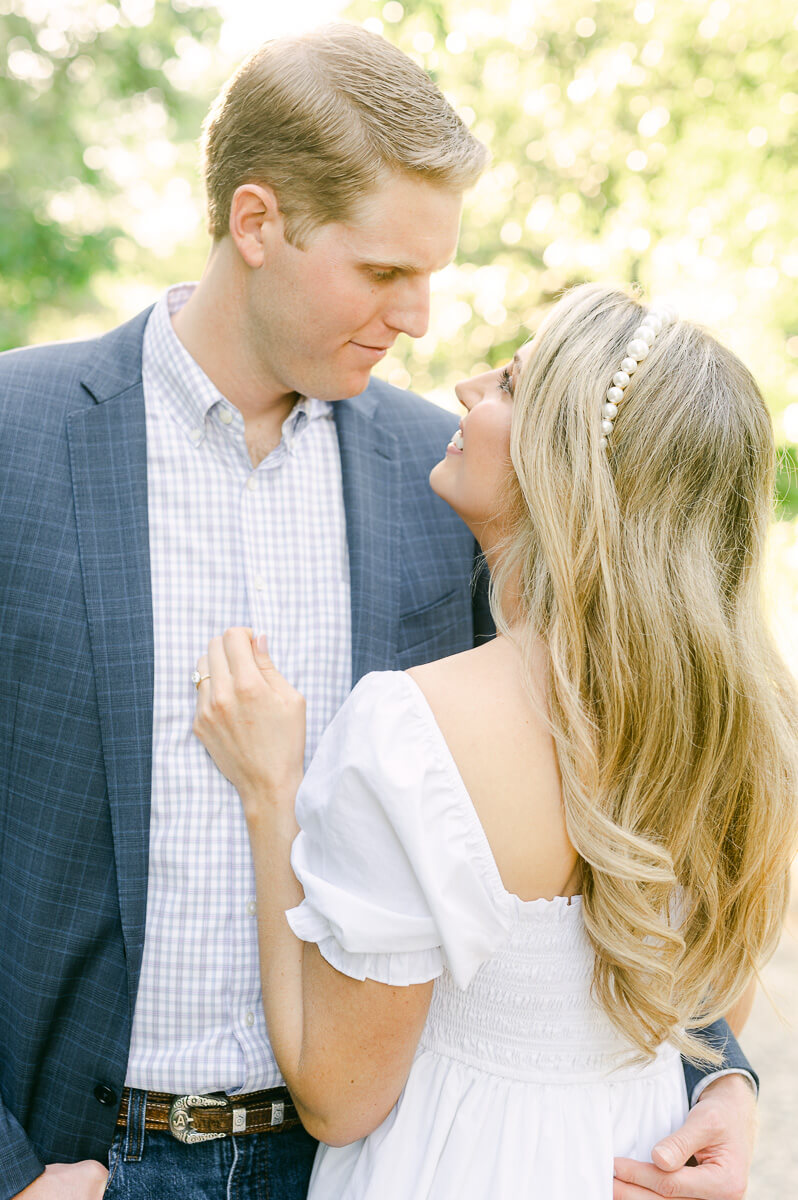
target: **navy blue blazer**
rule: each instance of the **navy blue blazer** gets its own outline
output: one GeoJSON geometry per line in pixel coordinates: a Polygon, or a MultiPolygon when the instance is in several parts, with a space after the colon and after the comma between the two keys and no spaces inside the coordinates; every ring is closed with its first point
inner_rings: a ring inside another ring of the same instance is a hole
{"type": "MultiPolygon", "coordinates": [[[[153,669],[153,644],[148,535],[145,417],[141,373],[142,338],[148,312],[96,341],[24,349],[0,356],[0,680],[0,764],[2,863],[0,878],[0,1199],[13,1195],[40,1173],[43,1162],[107,1156],[124,1078],[144,938],[148,859],[153,669]]],[[[477,550],[473,537],[451,510],[431,492],[426,479],[456,427],[457,419],[414,395],[374,381],[362,395],[336,403],[351,574],[353,682],[372,669],[399,669],[468,648],[492,631],[483,587],[471,590],[477,550]]]]}
{"type": "MultiPolygon", "coordinates": [[[[40,1174],[43,1163],[107,1157],[124,1079],[144,939],[148,862],[153,669],[153,640],[148,535],[145,419],[140,357],[147,312],[99,339],[19,350],[0,356],[0,918],[0,1200],[13,1196],[40,1174]]],[[[353,682],[370,670],[399,669],[464,650],[492,632],[484,585],[472,588],[477,546],[465,526],[428,487],[427,478],[457,423],[455,418],[412,394],[374,380],[361,396],[336,402],[351,573],[353,682]]],[[[175,998],[191,1021],[191,997],[175,998]]]]}

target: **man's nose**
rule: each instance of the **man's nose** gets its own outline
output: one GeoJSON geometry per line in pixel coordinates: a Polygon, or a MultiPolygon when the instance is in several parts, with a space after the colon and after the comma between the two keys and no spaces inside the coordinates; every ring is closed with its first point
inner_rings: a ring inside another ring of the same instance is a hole
{"type": "Polygon", "coordinates": [[[428,276],[402,280],[400,289],[392,296],[392,300],[383,318],[387,325],[414,338],[420,338],[426,333],[429,325],[430,297],[430,288],[428,276]]]}

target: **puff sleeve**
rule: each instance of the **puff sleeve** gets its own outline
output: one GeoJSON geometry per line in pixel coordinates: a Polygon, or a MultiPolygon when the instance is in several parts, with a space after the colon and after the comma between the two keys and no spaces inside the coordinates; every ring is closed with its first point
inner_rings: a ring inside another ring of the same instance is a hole
{"type": "Polygon", "coordinates": [[[335,968],[350,977],[406,986],[431,980],[448,967],[460,987],[466,987],[477,968],[503,944],[511,921],[502,899],[506,899],[479,822],[426,702],[414,681],[399,671],[365,675],[325,732],[297,795],[296,810],[300,830],[292,849],[291,863],[306,899],[285,914],[297,938],[317,944],[323,957],[335,968]]]}

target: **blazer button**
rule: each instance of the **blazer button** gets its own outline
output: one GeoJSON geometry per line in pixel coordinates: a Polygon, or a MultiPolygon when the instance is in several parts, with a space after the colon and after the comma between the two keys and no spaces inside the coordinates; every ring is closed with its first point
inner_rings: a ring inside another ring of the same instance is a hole
{"type": "Polygon", "coordinates": [[[94,1096],[99,1103],[105,1106],[113,1106],[117,1101],[117,1096],[115,1091],[108,1085],[100,1082],[94,1089],[94,1096]]]}

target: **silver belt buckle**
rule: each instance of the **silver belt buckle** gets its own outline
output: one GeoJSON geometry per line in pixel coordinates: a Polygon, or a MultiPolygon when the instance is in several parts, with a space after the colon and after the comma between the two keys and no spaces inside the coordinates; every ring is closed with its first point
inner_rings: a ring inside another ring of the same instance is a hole
{"type": "Polygon", "coordinates": [[[224,1138],[229,1135],[223,1132],[200,1132],[194,1128],[194,1119],[191,1112],[191,1108],[229,1108],[230,1099],[205,1095],[186,1095],[175,1098],[170,1107],[168,1122],[170,1132],[180,1142],[191,1144],[224,1138]]]}

